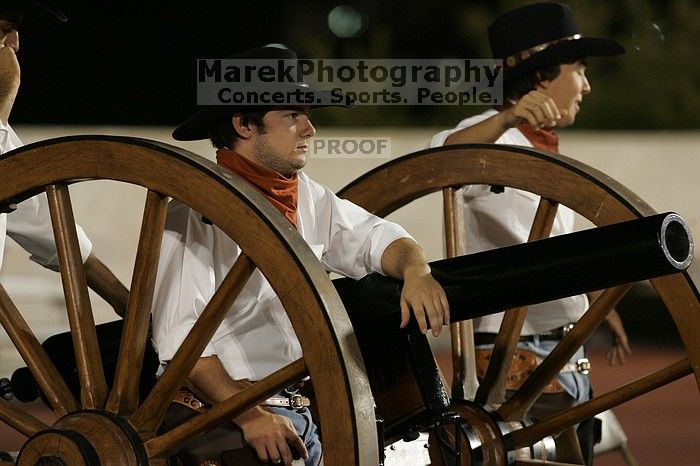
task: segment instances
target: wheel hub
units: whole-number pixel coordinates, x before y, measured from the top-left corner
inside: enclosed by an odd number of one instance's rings
[[[50,429],[40,432],[29,439],[24,445],[17,458],[17,466],[55,465],[76,466],[146,466],[150,464],[140,437],[123,418],[106,412],[96,411],[81,411],[62,417]]]

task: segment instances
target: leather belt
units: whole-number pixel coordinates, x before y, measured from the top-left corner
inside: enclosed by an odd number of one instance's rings
[[[518,341],[525,342],[534,342],[536,339],[548,341],[558,341],[562,339],[570,332],[574,325],[573,323],[570,323],[561,327],[553,329],[549,331],[534,335],[521,335]],[[476,332],[474,335],[474,340],[476,345],[481,345],[494,344],[498,334],[494,333]]]
[[[291,394],[287,397],[283,396],[274,396],[264,401],[259,405],[274,407],[287,407],[295,409],[310,406],[310,399],[298,394]],[[211,407],[200,400],[187,388],[181,388],[174,397],[173,402],[187,407],[198,412],[204,413]]]
[[[506,390],[518,390],[525,381],[535,370],[542,363],[542,358],[532,352],[525,349],[516,348],[514,352],[506,381]],[[491,357],[491,349],[477,349],[475,352],[475,362],[478,381],[481,381],[485,376]],[[577,372],[585,375],[589,373],[591,365],[587,358],[581,358],[574,363],[570,362],[564,365],[560,371],[561,374],[575,372]],[[543,393],[561,393],[566,391],[557,378],[553,378],[543,389]]]

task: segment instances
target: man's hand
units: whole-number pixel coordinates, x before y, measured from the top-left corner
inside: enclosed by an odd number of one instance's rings
[[[630,356],[632,352],[629,343],[628,338],[621,319],[618,313],[613,309],[608,314],[605,321],[613,339],[611,347],[607,354],[607,359],[610,365],[615,365],[619,364],[624,365],[626,362],[626,356]]]
[[[304,460],[308,459],[308,453],[303,442],[296,432],[290,420],[286,417],[277,415],[259,408],[248,411],[234,420],[242,429],[246,442],[255,449],[260,461],[265,463],[282,464],[286,466],[291,466],[294,458],[301,456]],[[293,448],[297,455],[292,454]]]
[[[422,332],[427,333],[429,323],[434,336],[438,336],[441,332],[443,324],[448,325],[450,320],[449,305],[444,290],[433,278],[423,252],[419,245],[410,238],[401,238],[391,243],[385,250],[381,259],[382,268],[387,275],[404,281],[401,297],[401,328],[405,327],[410,320],[410,316],[412,311]]]
[[[269,462],[291,466],[293,459],[292,449],[304,459],[308,459],[308,453],[302,440],[296,432],[291,422],[288,418],[273,413],[259,406],[257,406],[246,411],[232,420],[243,430],[244,439],[255,449],[260,460],[265,463]],[[209,403],[214,404],[226,399],[251,385],[250,381],[233,380],[228,374],[217,356],[201,357],[195,365],[188,378],[197,394]]]
[[[18,91],[20,83],[20,67],[14,49],[8,46],[2,46],[0,49],[0,121],[6,124]]]
[[[540,92],[533,90],[519,99],[517,103],[501,112],[504,129],[512,128],[524,123],[528,123],[535,128],[551,127],[555,127],[558,120],[567,114],[567,111],[563,109],[558,109],[553,99]]]
[[[612,343],[606,357],[610,365],[615,365],[619,364],[624,365],[626,362],[626,357],[632,353],[628,338],[622,320],[617,312],[613,307],[609,312],[605,318],[605,322],[611,334],[612,339]],[[589,303],[593,303],[603,293],[601,291],[588,292]]]
[[[438,336],[441,332],[443,324],[449,326],[450,320],[449,305],[444,290],[431,275],[429,266],[426,264],[422,266],[408,267],[404,272],[404,283],[401,295],[401,329],[408,325],[412,311],[423,334],[427,333],[429,323],[434,336]]]

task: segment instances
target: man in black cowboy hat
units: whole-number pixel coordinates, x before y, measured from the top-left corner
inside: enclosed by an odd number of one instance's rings
[[[46,0],[3,0],[0,4],[0,155],[23,145],[21,141],[11,127],[8,121],[20,84],[20,66],[16,55],[20,47],[18,29],[25,13],[34,16],[42,16],[63,22],[67,21],[66,16],[57,8]],[[2,263],[2,256],[6,233],[32,254],[31,259],[49,268],[57,268],[56,248],[45,195],[40,195],[17,204],[16,209],[10,213],[0,213],[0,267]],[[123,314],[125,308],[128,291],[91,252],[92,245],[82,229],[78,226],[78,236],[88,278],[90,285],[116,309]]]
[[[592,91],[586,76],[586,57],[618,55],[624,53],[623,47],[613,40],[587,37],[580,33],[570,7],[557,3],[537,3],[515,9],[497,18],[488,30],[493,57],[503,60],[505,105],[463,120],[453,129],[440,132],[432,138],[431,147],[463,143],[494,143],[526,146],[558,153],[558,137],[553,129],[568,127],[574,123],[584,97]],[[503,192],[485,186],[473,186],[464,189],[466,227],[468,231],[470,253],[526,242],[539,200],[536,195],[507,187]],[[569,325],[577,321],[587,309],[589,296],[581,295],[532,306],[524,324],[519,348],[534,361],[545,357],[558,342]],[[556,409],[586,400],[589,396],[589,381],[587,375],[576,370],[584,356],[582,348],[569,365],[531,411],[544,417]],[[478,350],[477,372],[483,376],[490,350],[503,318],[503,313],[474,319],[475,340]],[[613,310],[606,321],[614,336],[614,344],[607,357],[611,364],[622,362],[630,350],[624,329],[617,313]],[[573,230],[574,214],[570,209],[560,205],[551,235],[569,233]],[[583,447],[585,458],[590,461],[592,441]],[[577,462],[577,457],[559,460]],[[515,383],[509,389],[516,389]]]
[[[401,300],[402,322],[395,325],[407,326],[412,312],[424,334],[430,327],[435,335],[449,319],[448,304],[443,290],[432,277],[422,250],[400,226],[372,215],[354,204],[336,197],[330,189],[312,180],[301,171],[305,164],[310,139],[316,134],[309,115],[311,107],[324,106],[329,95],[298,83],[275,84],[275,90],[292,97],[291,102],[269,106],[206,106],[172,133],[177,140],[210,139],[216,148],[218,163],[236,173],[260,191],[302,235],[328,270],[356,279],[376,271],[404,281]],[[300,345],[280,302],[263,276],[255,274],[248,282],[191,373],[189,381],[200,398],[211,403],[221,401],[241,390],[249,380],[259,380],[302,356]],[[201,215],[182,205],[171,203],[161,250],[153,312],[153,341],[162,362],[170,361],[223,276],[241,252],[238,246],[217,228],[204,222]],[[241,433],[259,459],[266,462],[291,464],[293,456],[303,457],[307,465],[316,466],[320,460],[320,443],[307,409],[290,409],[282,407],[286,401],[278,397],[233,419],[240,428],[236,441],[234,424],[224,426],[226,441],[208,445],[190,445],[181,452],[180,459],[189,464],[198,464],[205,460],[228,464],[227,458]],[[263,47],[238,54],[235,58],[242,60],[296,60],[296,54],[290,50],[273,47]],[[188,414],[174,403],[165,422],[167,428],[180,422]],[[271,86],[253,82],[243,90],[255,89],[266,95]]]

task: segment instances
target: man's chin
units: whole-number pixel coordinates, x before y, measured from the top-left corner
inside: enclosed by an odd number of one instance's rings
[[[558,128],[565,128],[573,125],[575,121],[576,117],[575,115],[570,115],[572,116],[567,116],[556,121],[556,123],[555,127]]]

